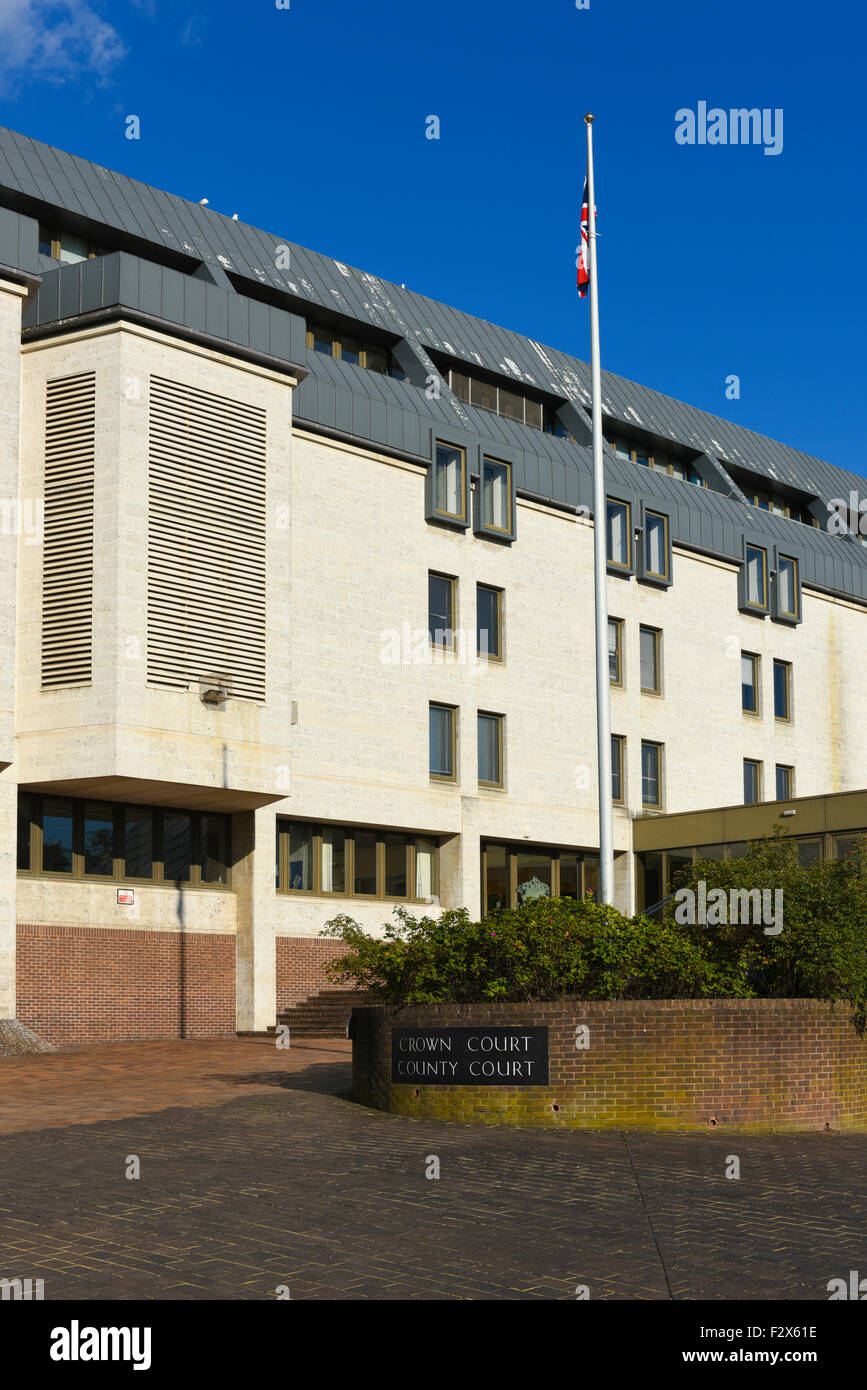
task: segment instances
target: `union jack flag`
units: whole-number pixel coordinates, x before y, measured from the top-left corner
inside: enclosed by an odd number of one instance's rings
[[[579,297],[586,297],[589,280],[588,235],[589,216],[588,207],[588,182],[585,174],[581,209],[580,240],[578,248],[577,269],[577,286]]]

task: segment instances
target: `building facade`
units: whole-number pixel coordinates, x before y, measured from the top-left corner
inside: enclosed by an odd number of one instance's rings
[[[281,1009],[323,989],[322,963],[336,952],[325,924],[344,913],[377,930],[395,906],[480,911],[537,894],[594,892],[597,875],[590,370],[576,359],[201,207],[5,130],[0,132],[0,617],[7,655],[0,673],[0,1011],[56,1042],[264,1031]],[[662,897],[673,839],[657,828],[667,817],[748,803],[764,809],[867,787],[867,750],[858,736],[867,708],[857,657],[867,614],[867,552],[859,536],[859,477],[620,378],[604,379],[617,906],[631,912]]]

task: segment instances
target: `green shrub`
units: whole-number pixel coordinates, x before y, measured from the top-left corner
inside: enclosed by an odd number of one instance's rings
[[[472,921],[464,909],[418,918],[398,906],[381,939],[368,936],[354,920],[343,915],[329,922],[322,934],[343,940],[351,950],[325,967],[331,977],[369,991],[377,1001],[400,1005],[451,1001],[455,1002],[552,1000],[569,995],[598,999],[688,997],[725,992],[725,983],[696,945],[683,932],[668,923],[629,917],[589,900],[537,899],[515,910],[501,908],[482,921]]]

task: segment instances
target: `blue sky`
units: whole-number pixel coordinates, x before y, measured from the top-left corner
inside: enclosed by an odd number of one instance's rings
[[[588,305],[574,293],[577,206],[585,165],[583,112],[594,110],[603,366],[864,474],[867,460],[858,422],[865,410],[865,117],[863,56],[867,25],[859,6],[825,1],[737,0],[711,7],[692,0],[593,0],[580,11],[573,0],[439,0],[431,7],[387,0],[293,0],[282,10],[271,0],[197,0],[181,8],[164,0],[0,0],[0,122],[225,212],[585,358],[589,354]],[[776,156],[755,145],[681,145],[675,141],[675,112],[707,107],[783,109],[783,150]],[[125,139],[125,117],[140,116],[141,140]],[[440,117],[440,140],[425,138],[427,116]],[[726,399],[726,377],[740,378],[740,399]]]

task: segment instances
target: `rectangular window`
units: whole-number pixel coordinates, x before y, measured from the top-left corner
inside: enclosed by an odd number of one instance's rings
[[[229,818],[222,814],[147,807],[100,801],[34,796],[19,796],[18,869],[25,872],[69,875],[77,879],[178,883],[195,887],[228,887],[230,871]],[[31,839],[31,824],[41,828],[41,835]]]
[[[641,749],[642,763],[642,803],[644,807],[655,808],[660,807],[662,803],[661,782],[661,767],[662,745],[652,742],[642,741]]]
[[[408,893],[408,875],[409,835],[387,832],[384,836],[385,897],[406,898]]]
[[[778,561],[777,586],[777,608],[778,616],[794,620],[800,618],[800,604],[798,574],[798,562],[790,557],[779,556]]]
[[[490,659],[502,660],[501,628],[502,624],[502,590],[479,584],[477,588],[477,650],[479,655]]]
[[[640,626],[640,676],[642,693],[661,693],[661,674],[660,669],[661,631],[648,627]]]
[[[382,375],[388,375],[389,355],[387,351],[377,347],[367,346],[364,352],[364,360],[363,364],[367,369]]]
[[[794,771],[792,766],[776,765],[776,800],[788,800],[792,798],[793,794]]]
[[[192,857],[192,814],[181,811],[165,811],[163,817],[163,846],[164,880],[172,882],[189,882],[191,877]]]
[[[782,721],[791,721],[791,663],[775,659],[773,665],[774,685],[774,708],[775,718]]]
[[[559,855],[559,881],[558,896],[577,900],[581,899],[581,857],[576,853],[561,851]]]
[[[333,352],[333,336],[331,330],[318,326],[308,332],[308,345],[318,352],[331,356]]]
[[[741,652],[742,687],[742,710],[748,714],[759,715],[759,681],[760,659],[757,655]]]
[[[599,855],[575,850],[490,843],[484,843],[483,848],[482,881],[484,885],[482,911],[486,915],[504,907],[515,907],[553,896],[578,899],[598,892]]]
[[[614,567],[627,570],[631,568],[630,523],[630,508],[628,504],[609,500],[606,505],[607,523],[607,554],[608,564]]]
[[[623,620],[608,618],[608,641],[609,675],[612,685],[619,686],[623,685],[622,662],[622,642]]]
[[[645,525],[644,548],[645,562],[644,571],[646,577],[664,580],[670,579],[668,518],[663,515],[649,511],[645,512]]]
[[[458,398],[466,403],[470,403],[470,379],[468,375],[453,371],[450,374],[450,381],[451,389]]]
[[[320,849],[321,892],[345,894],[347,889],[346,873],[347,861],[347,838],[345,829],[327,827],[322,829]]]
[[[471,401],[472,405],[497,413],[497,387],[474,377],[471,380]]]
[[[73,870],[73,834],[74,814],[72,801],[47,796],[43,803],[42,826],[42,872],[71,874]]]
[[[611,764],[612,786],[612,798],[615,803],[622,804],[624,800],[624,789],[625,737],[612,734],[611,741]]]
[[[17,869],[21,871],[29,871],[31,867],[31,830],[32,808],[30,797],[25,794],[19,794],[17,812]]]
[[[499,408],[498,413],[506,417],[524,423],[524,397],[504,388],[499,388]]]
[[[310,823],[291,822],[288,828],[288,860],[287,864],[288,886],[291,891],[313,892],[313,831]]]
[[[224,815],[207,813],[201,813],[199,828],[201,881],[205,883],[226,885],[227,881],[227,822]]]
[[[503,779],[502,771],[503,753],[503,717],[499,715],[478,713],[478,780],[480,785],[501,787]]]
[[[511,905],[509,858],[506,847],[502,845],[487,845],[485,855],[485,895],[486,913],[501,907],[507,907]]]
[[[361,346],[356,340],[344,337],[340,341],[338,345],[339,350],[338,354],[342,360],[358,366],[361,360]]]
[[[744,804],[749,805],[758,803],[761,798],[761,762],[745,759],[743,763],[744,779]]]
[[[443,780],[455,780],[455,711],[453,707],[436,704],[431,704],[429,708],[429,769],[431,777]]]
[[[124,875],[128,878],[153,879],[154,875],[154,834],[153,829],[154,813],[150,807],[125,807],[123,813]]]
[[[436,896],[438,841],[430,837],[412,835],[405,832],[280,821],[278,825],[277,891],[383,899],[422,900]]]
[[[377,892],[377,845],[378,839],[376,831],[356,830],[354,834],[354,894],[360,896],[375,896]]]
[[[835,852],[837,860],[845,860],[854,858],[860,856],[859,841],[859,835],[835,836]]]
[[[424,900],[436,895],[437,890],[436,871],[437,842],[427,837],[417,836],[415,840],[415,896],[417,900]]]
[[[108,803],[92,802],[84,802],[83,839],[84,871],[85,875],[113,877],[114,871],[114,815],[112,805]]]
[[[430,643],[436,646],[447,650],[454,650],[454,617],[456,581],[451,577],[429,572],[428,583],[428,622]]]
[[[516,875],[516,897],[518,906],[536,899],[551,897],[553,880],[552,865],[552,857],[550,851],[534,849],[536,850],[519,850],[515,853]]]
[[[466,455],[464,449],[438,442],[437,441],[434,464],[434,506],[436,514],[445,518],[462,521],[466,521]]]
[[[486,458],[483,460],[482,479],[482,513],[484,530],[511,533],[511,465]]]
[[[752,545],[746,545],[746,607],[767,610],[767,553],[764,548]]]

